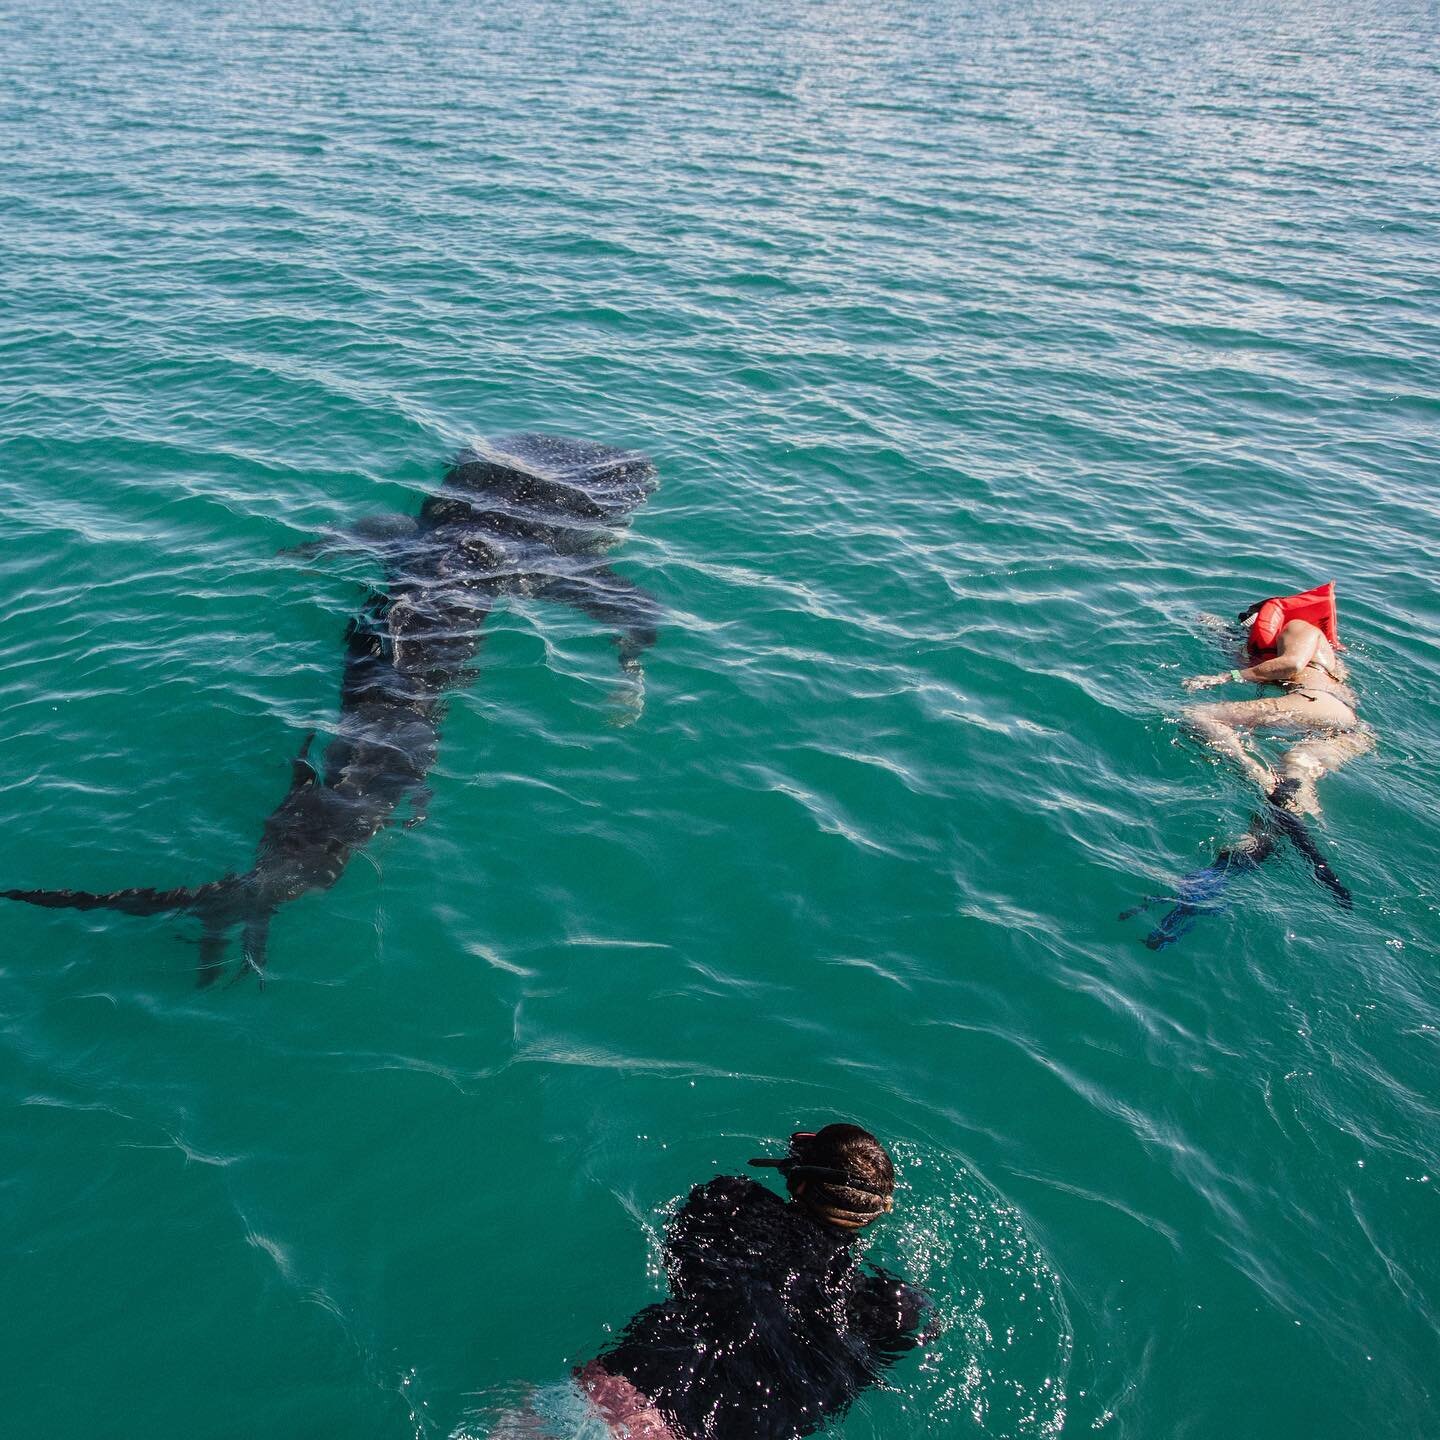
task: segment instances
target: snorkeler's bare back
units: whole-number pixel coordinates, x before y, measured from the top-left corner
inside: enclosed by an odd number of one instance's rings
[[[1321,630],[1310,622],[1296,619],[1287,624],[1278,638],[1277,659],[1302,667],[1288,677],[1276,679],[1289,692],[1318,700],[1322,697],[1331,697],[1349,710],[1353,720],[1357,706],[1357,698],[1348,684],[1348,671]]]

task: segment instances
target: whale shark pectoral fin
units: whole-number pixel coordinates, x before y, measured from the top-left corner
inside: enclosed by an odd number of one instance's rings
[[[204,989],[214,984],[224,971],[227,939],[224,929],[207,927],[199,942],[199,956],[196,969],[196,989]]]
[[[208,988],[220,979],[226,967],[229,935],[238,917],[237,911],[247,878],[231,875],[209,889],[193,910],[202,923],[195,982],[198,989]],[[302,759],[309,742],[308,737],[300,753]]]
[[[419,533],[420,523],[417,516],[396,511],[389,511],[359,517],[339,533],[354,543],[386,544],[413,538]]]
[[[549,579],[535,591],[537,598],[567,605],[615,630],[621,669],[633,682],[642,679],[641,656],[658,641],[658,624],[663,611],[656,597],[608,566],[597,565],[578,572]]]
[[[427,819],[429,806],[433,798],[433,789],[422,784],[411,791],[411,814],[403,823],[403,829],[413,829],[423,823]]]
[[[328,528],[317,538],[294,546],[283,547],[276,552],[281,557],[305,560],[311,560],[330,553],[358,550],[369,550],[382,554],[414,538],[420,529],[417,517],[396,512],[386,512],[359,518],[348,526]]]
[[[273,912],[268,910],[250,918],[244,926],[241,942],[242,964],[231,981],[232,985],[239,982],[248,973],[254,972],[262,989],[265,983],[266,954],[270,925]]]
[[[312,729],[305,737],[299,750],[292,761],[292,775],[290,788],[292,792],[311,784],[317,783],[319,779],[318,771],[313,763],[307,757],[316,732]]]
[[[645,708],[645,673],[642,658],[646,650],[657,642],[660,605],[654,596],[606,566],[595,566],[580,572],[551,579],[535,592],[539,598],[567,605],[613,629],[623,684],[611,694],[609,724],[620,729],[639,720]]]
[[[275,552],[277,557],[286,559],[309,560],[316,558],[330,548],[332,542],[325,537],[291,546],[281,547]]]

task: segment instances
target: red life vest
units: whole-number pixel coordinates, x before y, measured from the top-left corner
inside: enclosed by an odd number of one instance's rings
[[[1254,617],[1250,632],[1250,643],[1257,649],[1273,649],[1284,627],[1293,620],[1305,620],[1319,627],[1332,647],[1339,647],[1334,581],[1292,596],[1271,598],[1261,605]]]

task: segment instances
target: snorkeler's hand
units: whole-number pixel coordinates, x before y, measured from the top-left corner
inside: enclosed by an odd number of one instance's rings
[[[1223,683],[1228,679],[1228,675],[1221,675],[1217,676],[1196,676],[1185,679],[1182,683],[1185,690],[1191,692],[1207,689]]]

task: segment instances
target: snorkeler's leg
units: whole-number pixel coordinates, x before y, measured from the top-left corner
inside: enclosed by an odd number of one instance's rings
[[[1192,928],[1199,916],[1222,909],[1222,895],[1231,877],[1257,869],[1276,849],[1276,831],[1266,814],[1255,814],[1246,833],[1219,851],[1210,864],[1186,875],[1181,881],[1172,907],[1145,940],[1148,949],[1159,950],[1175,942]],[[1121,914],[1122,919],[1149,907],[1148,903]]]
[[[1279,768],[1283,780],[1297,782],[1289,808],[1301,814],[1317,815],[1321,813],[1316,783],[1321,777],[1374,748],[1374,733],[1364,726],[1356,725],[1352,729],[1309,736],[1287,750],[1280,759]]]
[[[1239,709],[1239,706],[1203,705],[1186,708],[1184,716],[1187,726],[1203,743],[1224,757],[1235,761],[1246,775],[1266,793],[1276,784],[1276,778],[1270,768],[1259,761],[1243,744],[1236,722],[1225,713]]]

